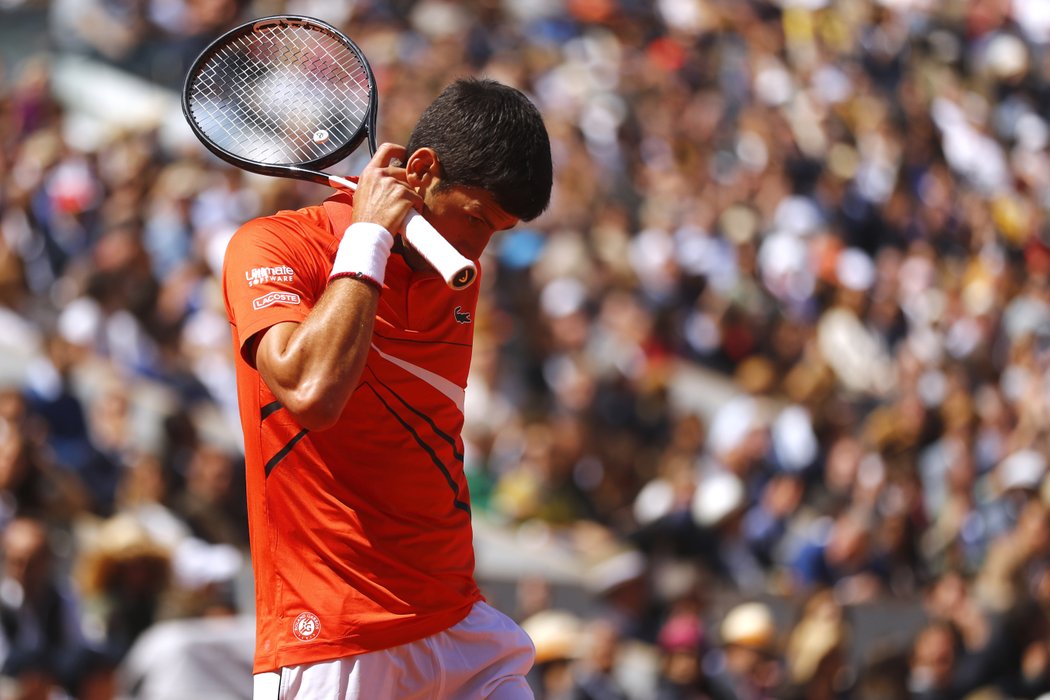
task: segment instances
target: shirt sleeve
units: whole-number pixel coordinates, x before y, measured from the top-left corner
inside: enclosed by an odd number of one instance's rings
[[[223,288],[228,317],[232,325],[235,342],[248,364],[254,364],[248,352],[252,338],[261,331],[281,322],[303,322],[324,288],[317,281],[320,267],[316,258],[309,255],[309,247],[299,232],[272,217],[248,222],[235,233],[227,247],[223,269]]]

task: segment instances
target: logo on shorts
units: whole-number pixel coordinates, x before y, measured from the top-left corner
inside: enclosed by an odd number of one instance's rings
[[[301,300],[298,294],[289,292],[272,292],[253,300],[253,309],[259,310],[275,304],[296,305],[300,304]]]
[[[471,313],[468,311],[463,311],[462,306],[457,306],[454,310],[454,316],[457,323],[462,324],[467,324],[471,323]]]
[[[312,640],[318,636],[321,627],[319,619],[316,615],[310,612],[303,612],[294,620],[292,628],[293,633],[299,640],[306,641]]]

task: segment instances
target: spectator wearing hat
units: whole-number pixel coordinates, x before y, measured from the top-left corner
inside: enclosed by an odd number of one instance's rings
[[[747,507],[746,487],[742,479],[731,471],[715,469],[701,479],[697,486],[692,503],[692,513],[695,522],[703,534],[697,541],[710,544],[700,552],[707,569],[735,589],[746,593],[757,594],[762,592],[766,585],[766,574],[748,539],[744,526]]]
[[[701,664],[703,655],[707,651],[703,621],[696,611],[687,608],[673,610],[660,629],[657,640],[661,655],[661,666],[658,679],[655,700],[700,700],[707,697],[707,684]]]
[[[538,612],[524,620],[521,625],[532,640],[535,648],[535,663],[527,678],[537,700],[572,700],[574,690],[572,664],[580,656],[582,637],[582,622],[576,614],[560,609],[549,609]]]
[[[721,648],[707,656],[704,663],[709,679],[709,694],[718,700],[775,700],[783,678],[783,662],[778,646],[776,626],[772,611],[767,604],[759,602],[744,602],[730,609],[720,625]]]
[[[595,600],[597,614],[609,624],[613,625],[621,637],[651,642],[656,633],[652,614],[654,606],[651,577],[646,558],[640,552],[633,549],[614,549],[593,563],[588,570],[588,587]]]
[[[103,640],[116,658],[122,658],[140,634],[155,622],[171,578],[171,551],[158,543],[135,517],[121,513],[113,516],[84,531],[83,546],[77,566],[77,574],[84,599],[87,623]]]

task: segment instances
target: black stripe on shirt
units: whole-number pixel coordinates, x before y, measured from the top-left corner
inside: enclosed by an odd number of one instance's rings
[[[278,401],[274,401],[261,408],[260,420],[264,420],[284,406]]]
[[[448,443],[452,448],[454,457],[461,462],[465,457],[458,450],[455,438],[447,433],[438,428],[433,419],[411,405],[396,392],[383,382],[379,378],[375,371],[369,368],[369,371],[380,385],[400,402],[402,405],[428,424],[436,435]]]
[[[289,454],[294,447],[309,431],[307,429],[303,429],[298,433],[279,451],[265,464],[265,475],[268,477],[273,469]]]
[[[469,504],[459,499],[459,488],[448,469],[439,458],[433,448],[423,440],[410,424],[402,418],[368,381],[363,384],[371,390],[388,411],[405,429],[422,449],[427,452],[435,466],[440,470],[453,493],[453,506],[471,515],[471,510]]]

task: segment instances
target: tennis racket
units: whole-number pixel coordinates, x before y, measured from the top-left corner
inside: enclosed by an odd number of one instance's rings
[[[357,187],[352,181],[320,171],[346,158],[367,139],[370,152],[375,154],[378,99],[373,72],[361,50],[345,35],[325,22],[305,16],[280,15],[254,20],[226,32],[205,49],[192,65],[185,83],[182,102],[184,115],[195,135],[214,154],[237,167],[263,175],[293,178],[353,190]],[[476,281],[477,267],[454,248],[415,210],[404,221],[403,236],[454,289],[464,289]]]

